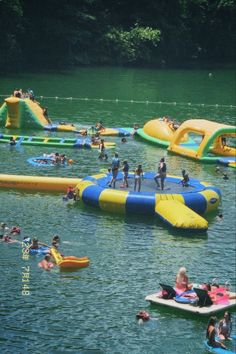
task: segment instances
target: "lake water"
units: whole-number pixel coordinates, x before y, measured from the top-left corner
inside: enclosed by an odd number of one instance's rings
[[[60,235],[64,255],[88,256],[91,261],[90,267],[71,273],[61,273],[56,269],[51,272],[44,272],[36,266],[41,258],[32,256],[28,261],[23,261],[21,245],[0,244],[1,317],[0,353],[61,353],[102,354],[121,353],[134,354],[205,353],[203,342],[208,318],[203,318],[150,305],[144,301],[145,296],[159,290],[159,282],[173,284],[175,276],[180,266],[186,266],[191,282],[203,282],[218,278],[220,282],[230,281],[232,290],[236,289],[235,268],[235,169],[227,169],[229,180],[223,181],[224,166],[217,174],[214,165],[201,164],[178,156],[167,154],[166,150],[137,139],[128,138],[127,144],[121,144],[121,139],[108,137],[106,141],[115,141],[121,160],[128,159],[132,170],[141,162],[145,171],[155,171],[159,158],[166,157],[169,174],[180,175],[183,167],[189,172],[190,176],[213,184],[222,190],[223,221],[217,222],[214,215],[207,216],[209,228],[206,234],[193,233],[185,234],[168,229],[157,218],[143,217],[128,217],[106,213],[83,205],[69,205],[63,202],[61,193],[54,194],[0,189],[0,221],[12,225],[19,224],[22,230],[21,240],[24,236],[37,236],[41,242],[49,243],[55,234]],[[84,125],[91,125],[101,119],[105,126],[130,127],[135,123],[142,125],[152,118],[168,115],[180,121],[193,118],[203,118],[235,125],[236,109],[236,87],[235,72],[219,70],[209,75],[209,71],[165,71],[117,68],[83,68],[71,73],[57,74],[29,74],[0,78],[0,95],[10,95],[15,87],[32,88],[41,104],[48,107],[49,115],[53,121],[66,121]],[[0,173],[13,174],[82,177],[95,174],[109,165],[98,161],[98,151],[66,149],[62,151],[76,162],[69,168],[34,168],[27,163],[27,158],[54,151],[50,149],[31,146],[12,149],[0,143]],[[22,296],[22,265],[29,267],[30,296]],[[134,315],[143,308],[151,314],[152,320],[140,326]],[[33,131],[39,135],[46,135],[43,131]],[[235,326],[236,313],[231,315]],[[29,131],[19,131],[28,136]],[[1,132],[10,133],[4,127]],[[108,153],[111,161],[112,149]],[[65,132],[55,135],[65,136]]]

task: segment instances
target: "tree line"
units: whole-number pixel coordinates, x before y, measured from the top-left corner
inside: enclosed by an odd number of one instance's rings
[[[236,4],[235,0],[120,0],[43,0],[39,1],[25,0],[0,0],[0,31],[1,35],[0,46],[0,68],[1,72],[22,70],[70,68],[83,65],[91,66],[98,65],[114,65],[152,67],[179,67],[198,66],[209,64],[224,64],[235,63],[236,23]]]

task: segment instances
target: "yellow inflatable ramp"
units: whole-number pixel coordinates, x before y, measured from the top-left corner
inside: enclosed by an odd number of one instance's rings
[[[173,227],[178,229],[189,230],[206,230],[208,227],[208,222],[202,217],[182,203],[176,200],[161,200],[156,203],[155,209],[155,213],[165,222]]]

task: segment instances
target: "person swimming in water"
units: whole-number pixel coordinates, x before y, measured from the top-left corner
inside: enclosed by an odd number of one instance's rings
[[[54,267],[54,263],[52,262],[51,261],[51,257],[48,253],[47,255],[45,255],[44,259],[38,263],[38,266],[43,269],[49,271]]]
[[[11,138],[10,136],[10,141],[9,142],[10,146],[15,146],[16,144],[16,139],[12,136]]]

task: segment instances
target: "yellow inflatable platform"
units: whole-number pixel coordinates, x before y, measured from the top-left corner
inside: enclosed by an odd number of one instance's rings
[[[47,191],[52,192],[65,192],[69,186],[75,187],[81,179],[77,178],[70,178],[50,177],[34,176],[20,175],[16,175],[0,174],[0,188],[9,188],[25,190]]]
[[[146,140],[161,146],[168,147],[170,143],[174,136],[176,129],[173,123],[171,123],[168,119],[156,118],[158,119],[153,119],[149,121],[144,125],[143,129],[138,129],[137,134]],[[182,142],[186,142],[190,140],[186,133],[181,139]]]

